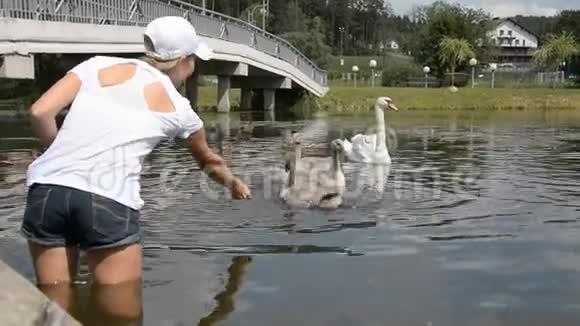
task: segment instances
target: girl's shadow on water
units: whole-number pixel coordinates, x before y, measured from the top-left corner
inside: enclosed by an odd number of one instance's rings
[[[140,282],[133,282],[129,284],[106,286],[86,285],[77,290],[75,294],[84,297],[72,307],[69,307],[71,314],[85,325],[117,325],[122,326],[143,325],[142,296],[142,288]],[[227,319],[231,313],[235,311],[235,295],[240,289],[252,258],[248,256],[234,256],[228,270],[228,277],[224,289],[214,297],[216,303],[215,308],[198,322],[198,326],[210,326]],[[66,290],[73,292],[71,286],[66,289],[58,289],[62,292]]]
[[[224,290],[216,295],[215,298],[217,304],[213,311],[199,321],[198,326],[208,326],[216,324],[216,323],[227,319],[230,314],[235,310],[235,296],[241,287],[243,279],[252,260],[252,257],[248,256],[237,256],[232,258],[232,262],[228,270],[228,278]]]

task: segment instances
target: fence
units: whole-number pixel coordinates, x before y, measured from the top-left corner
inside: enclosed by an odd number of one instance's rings
[[[105,24],[125,26],[144,26],[156,17],[170,15],[186,17],[195,27],[199,34],[208,37],[221,39],[250,46],[256,49],[285,61],[295,66],[307,76],[322,86],[327,86],[327,72],[321,69],[287,41],[242,20],[235,18],[178,0],[0,0],[0,17],[62,22],[93,24]]]
[[[555,72],[544,72],[522,71],[517,72],[507,71],[496,71],[494,78],[494,87],[499,88],[522,88],[545,87],[551,87],[555,84],[562,85],[568,82],[565,77],[563,71]],[[450,77],[448,73],[442,81],[429,74],[429,78],[414,76],[409,76],[397,82],[392,86],[401,87],[407,87],[424,88],[427,81],[428,88],[435,88],[449,86],[451,85]],[[476,73],[475,84],[476,88],[490,88],[492,83],[491,72],[486,71]],[[345,73],[341,76],[337,76],[332,80],[332,84],[336,86],[354,86],[353,73]],[[455,73],[455,85],[459,87],[471,87],[471,74],[463,73]],[[361,87],[371,86],[370,77],[366,74],[360,73],[357,77],[357,85]],[[378,75],[375,79],[375,85],[381,87],[381,73],[379,70]]]
[[[516,88],[549,87],[555,84],[560,85],[566,82],[563,72],[541,72],[527,71],[523,72],[501,71],[496,71],[494,78],[494,87],[500,88],[504,87],[509,88]],[[492,81],[491,72],[484,72],[476,75],[476,87],[491,87]]]

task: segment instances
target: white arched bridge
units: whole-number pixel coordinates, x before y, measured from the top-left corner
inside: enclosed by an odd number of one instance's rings
[[[230,110],[229,89],[241,88],[241,107],[250,108],[252,92],[263,91],[264,109],[274,109],[276,89],[303,89],[314,95],[321,97],[328,91],[326,73],[288,42],[247,22],[178,0],[0,0],[0,78],[35,78],[34,54],[137,54],[143,52],[143,31],[146,24],[156,17],[171,15],[184,17],[190,20],[202,38],[214,49],[215,57],[209,62],[200,64],[198,73],[202,75],[218,76],[218,91],[217,106],[219,111],[226,112]],[[188,83],[188,96],[194,101],[197,93],[197,83]]]

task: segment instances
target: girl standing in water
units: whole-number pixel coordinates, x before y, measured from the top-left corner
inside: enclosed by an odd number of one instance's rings
[[[151,22],[146,28],[144,38],[145,56],[142,60],[113,57],[96,56],[77,65],[38,99],[31,108],[33,130],[47,150],[30,165],[27,174],[28,195],[21,231],[28,241],[39,286],[60,283],[70,283],[75,275],[79,248],[87,251],[88,266],[95,283],[108,285],[138,280],[142,278],[142,251],[139,227],[139,211],[144,204],[140,196],[139,175],[145,158],[159,142],[169,138],[184,138],[193,156],[205,173],[230,189],[234,199],[250,198],[250,190],[241,180],[232,174],[221,157],[210,150],[207,144],[202,121],[191,108],[189,101],[176,90],[194,72],[196,60],[210,60],[213,51],[198,38],[192,25],[185,19],[178,17],[162,17]],[[70,105],[70,109],[59,131],[54,119],[59,112]]]

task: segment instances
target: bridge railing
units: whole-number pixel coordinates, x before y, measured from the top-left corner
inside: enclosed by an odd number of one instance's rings
[[[102,24],[144,26],[155,18],[168,15],[181,16],[191,21],[200,35],[216,38],[247,45],[292,64],[309,77],[322,86],[327,86],[327,72],[320,68],[286,40],[265,31],[245,21],[216,12],[179,0],[0,0],[0,17],[93,24]]]

